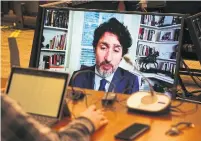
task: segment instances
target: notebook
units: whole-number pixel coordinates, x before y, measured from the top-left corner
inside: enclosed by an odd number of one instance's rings
[[[70,114],[69,110],[65,101],[65,96],[69,74],[65,73],[45,71],[46,70],[39,70],[30,68],[26,68],[12,67],[10,77],[8,81],[6,92],[11,98],[15,100],[21,105],[23,109],[37,120],[43,124],[48,125],[46,126],[51,126],[60,120],[65,113],[65,116],[70,116]]]

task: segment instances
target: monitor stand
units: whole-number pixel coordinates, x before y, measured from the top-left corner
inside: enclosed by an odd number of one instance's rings
[[[201,69],[189,69],[190,73],[191,71],[192,76],[196,76],[201,77]],[[188,69],[187,71],[185,68],[180,68],[179,73],[183,75],[189,75]]]
[[[197,91],[193,91],[195,92],[199,92],[199,95],[194,95],[190,92],[188,92],[188,91],[184,85],[184,83],[183,83],[181,78],[179,74],[178,76],[178,80],[181,87],[183,91],[182,97],[178,96],[177,95],[176,99],[189,102],[201,104],[201,90]]]

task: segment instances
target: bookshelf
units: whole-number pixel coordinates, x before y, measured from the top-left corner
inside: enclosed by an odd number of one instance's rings
[[[70,24],[71,14],[67,11],[56,9],[46,9],[45,12],[44,17],[44,21],[42,29],[42,37],[40,51],[40,56],[38,66],[39,69],[44,69],[52,71],[59,71],[64,72],[67,67],[67,62],[68,50],[69,42],[68,42],[70,37],[68,36],[70,33],[68,29],[71,25]]]
[[[145,77],[149,78],[153,78],[158,79],[162,81],[164,81],[168,83],[172,83],[171,84],[175,81],[173,79],[169,77],[159,73],[158,74],[148,73],[142,73]],[[141,74],[139,74],[139,73],[135,71],[134,74],[138,76],[141,76]]]
[[[156,44],[178,44],[178,41],[163,41],[157,42],[144,40],[138,39],[139,42],[144,42]]]
[[[161,16],[147,15],[143,15],[142,14],[141,19],[139,26],[139,31],[138,35],[136,53],[136,57],[138,68],[145,72],[144,73],[145,77],[154,78],[160,80],[162,80],[168,83],[173,83],[173,79],[172,79],[176,65],[176,52],[178,45],[179,41],[179,34],[181,27],[180,21],[179,17],[173,16]],[[154,56],[156,61],[151,62],[150,60],[155,60],[149,56]],[[151,73],[149,73],[149,69],[153,69]],[[158,73],[154,73],[153,70],[158,71]]]
[[[57,27],[48,26],[44,26],[45,29],[57,30],[61,30],[66,31],[69,29]]]
[[[176,60],[174,59],[169,59],[157,58],[159,60],[166,60],[174,62],[176,62]],[[140,57],[148,57],[146,56],[137,56]]]
[[[169,59],[157,58],[159,60],[169,61],[172,62],[176,62],[176,60],[174,59]]]
[[[65,50],[52,49],[41,49],[41,51],[45,51],[56,52],[65,52]]]
[[[140,24],[141,27],[151,28],[160,30],[163,29],[177,28],[181,27],[181,24],[172,25],[168,26],[160,27],[156,26],[152,26],[144,24]]]

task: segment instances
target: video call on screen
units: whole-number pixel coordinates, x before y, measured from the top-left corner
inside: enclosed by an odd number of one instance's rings
[[[88,67],[96,65],[96,55],[92,44],[93,42],[95,29],[99,27],[100,24],[107,22],[112,18],[114,18],[127,27],[132,39],[132,44],[130,47],[126,56],[128,56],[135,66],[137,71],[122,59],[118,66],[123,69],[132,73],[137,76],[139,84],[139,90],[149,90],[148,86],[138,71],[143,73],[144,76],[147,77],[156,91],[163,91],[167,87],[169,88],[173,86],[174,82],[174,78],[177,61],[177,51],[179,47],[179,36],[181,28],[181,17],[176,15],[172,16],[152,14],[153,15],[115,13],[87,11],[61,10],[47,9],[45,13],[44,26],[42,35],[44,39],[43,40],[41,49],[39,65],[38,68],[47,69],[58,71],[62,71],[69,70],[71,75],[75,71],[80,70],[83,66]],[[45,50],[61,50],[57,52]],[[67,30],[60,30],[65,29]]]

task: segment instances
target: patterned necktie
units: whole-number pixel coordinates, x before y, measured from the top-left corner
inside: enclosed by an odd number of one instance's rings
[[[105,86],[107,82],[105,79],[101,79],[103,80],[100,80],[100,84],[99,91],[105,91]]]

